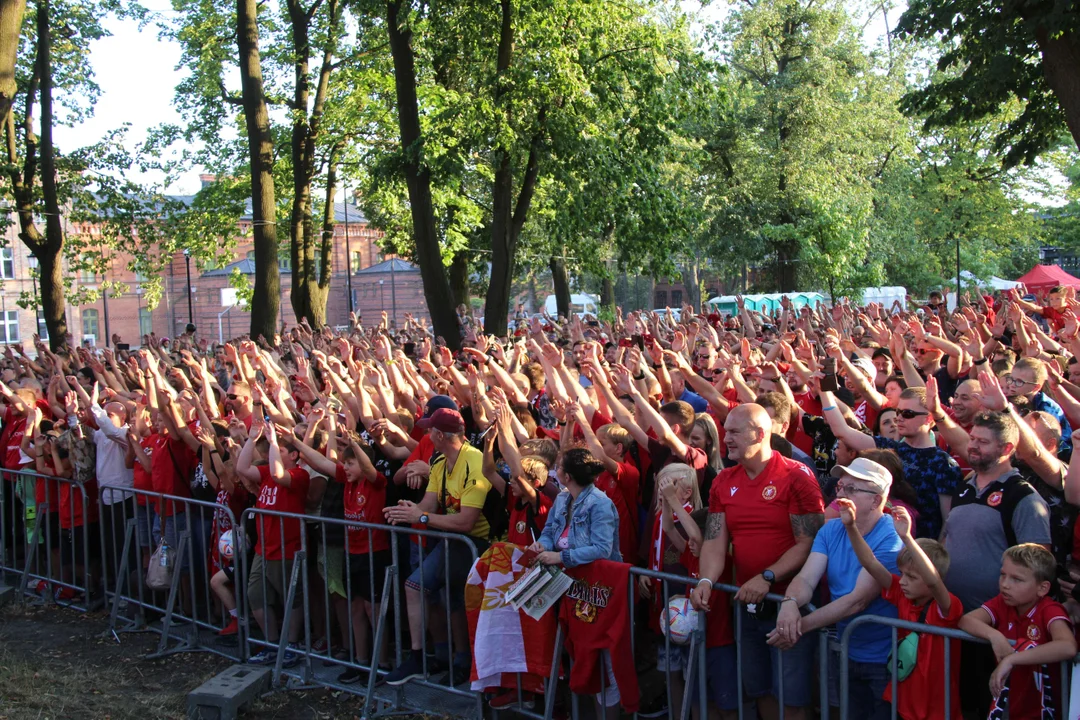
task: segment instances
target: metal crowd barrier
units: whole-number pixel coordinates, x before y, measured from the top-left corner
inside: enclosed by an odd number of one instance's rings
[[[209,567],[215,523],[221,516],[233,534],[233,548],[241,547],[234,515],[227,506],[183,497],[132,489],[104,487],[100,491],[102,521],[100,525],[104,576],[111,581],[106,595],[110,605],[109,631],[119,643],[119,633],[149,631],[160,633],[160,643],[153,657],[188,651],[205,651],[240,661],[241,647],[237,637],[223,638],[217,635],[229,618],[223,608],[220,614],[211,592]],[[155,592],[146,585],[149,561],[163,539],[174,553],[175,565],[168,590]],[[172,512],[166,518],[160,511],[167,504]],[[160,623],[147,623],[147,616],[160,617]]]
[[[81,611],[91,610],[102,603],[97,496],[83,484],[72,479],[42,475],[27,471],[4,471],[0,499],[0,572],[16,582],[19,595],[43,602],[49,601]]]
[[[473,539],[459,534],[249,508],[242,514],[241,527],[253,522],[262,538],[269,518],[276,518],[279,546],[284,547],[286,522],[301,523],[300,546],[289,565],[286,558],[274,570],[278,575],[275,593],[285,596],[277,641],[268,640],[252,627],[253,613],[257,608],[268,622],[273,617],[267,595],[268,573],[264,571],[258,579],[262,606],[241,613],[244,656],[249,657],[251,649],[274,652],[273,680],[276,686],[286,676],[297,686],[314,685],[355,692],[359,689],[339,681],[340,670],[354,669],[368,674],[361,693],[366,697],[364,716],[372,716],[382,711],[393,715],[407,708],[422,710],[437,707],[450,711],[453,698],[482,714],[482,694],[449,683],[452,671],[444,683],[429,651],[428,628],[431,623],[445,623],[447,642],[447,665],[452,668],[454,654],[453,615],[445,596],[450,584],[444,581],[440,613],[434,614],[435,603],[427,598],[425,577],[420,573],[421,620],[420,651],[424,675],[401,686],[376,685],[390,670],[403,662],[408,612],[402,593],[404,581],[411,573],[409,554],[401,547],[417,537],[441,542],[443,579],[449,576],[451,543],[458,543],[470,557],[469,568],[479,556]],[[352,604],[359,599],[351,580],[358,563],[366,563],[367,594],[371,606],[367,663],[359,662]],[[389,564],[378,569],[374,554],[353,554],[349,531],[365,533],[370,548],[375,532],[386,533],[390,537]],[[393,637],[394,666],[379,666]],[[247,554],[241,558],[242,576],[248,577],[255,558]],[[302,612],[302,628],[290,627],[296,612]],[[339,638],[334,638],[331,630],[336,615]],[[382,579],[383,592],[377,593],[377,575]],[[431,690],[450,695],[436,698]],[[320,593],[312,593],[312,586],[318,585]],[[436,551],[431,547],[421,560]],[[295,640],[289,643],[290,630]]]
[[[839,679],[840,719],[845,720],[849,718],[850,690],[849,653],[852,634],[859,627],[873,624],[891,628],[891,656],[896,658],[899,630],[914,631],[920,633],[920,643],[923,636],[936,636],[946,638],[944,645],[944,663],[941,669],[941,676],[946,689],[944,696],[944,720],[952,720],[953,698],[948,697],[952,687],[951,678],[953,663],[960,662],[953,654],[952,641],[974,642],[985,645],[990,643],[958,629],[947,628],[873,615],[862,615],[853,619],[846,627],[840,639],[839,649],[840,657]],[[1060,699],[1060,714],[1067,715],[1070,706],[1071,672],[1073,664],[1080,661],[1080,654],[1077,658],[1060,662],[1061,689],[1057,695]],[[897,666],[893,664],[890,671],[891,698],[891,717],[896,720],[898,700],[902,691],[897,672]],[[935,693],[935,698],[943,697]]]
[[[402,664],[407,641],[408,610],[403,591],[413,560],[427,558],[436,548],[418,553],[412,539],[425,538],[438,544],[444,578],[450,573],[451,543],[461,544],[474,564],[479,554],[475,541],[464,535],[248,508],[238,521],[227,506],[164,494],[106,487],[95,494],[73,480],[22,471],[4,471],[0,508],[0,573],[17,579],[20,596],[41,599],[37,586],[74,595],[57,603],[82,611],[109,602],[111,634],[149,630],[162,635],[155,656],[202,650],[244,662],[256,650],[274,650],[274,682],[327,687],[364,695],[364,716],[437,708],[449,713],[484,715],[485,698],[466,683],[453,687],[432,658],[428,630],[434,623],[447,632],[447,664],[452,667],[454,654],[453,619],[445,583],[438,603],[428,598],[421,572],[420,651],[424,675],[398,687],[379,684],[391,667]],[[276,642],[254,629],[249,599],[249,574],[254,559],[245,528],[251,526],[263,538],[269,518],[277,519],[278,544],[285,546],[285,522],[299,523],[299,544],[290,567],[275,567],[284,603]],[[696,704],[699,719],[708,717],[705,613],[688,644],[688,666],[680,697],[669,661],[663,672],[668,716],[686,719]],[[229,615],[217,612],[210,590],[209,544],[217,516],[231,529],[236,571],[234,587],[239,631],[233,640],[216,637]],[[850,715],[849,644],[855,628],[874,623],[891,628],[891,647],[895,655],[899,629],[961,641],[986,643],[962,631],[865,614],[851,620],[839,640],[840,720]],[[569,703],[569,717],[583,717],[578,700],[560,681],[564,641],[562,628],[557,631],[551,675],[546,679],[542,708],[530,710],[518,679],[515,704],[502,708],[538,720],[551,720],[558,697]],[[671,597],[688,593],[696,581],[684,576],[631,568],[629,586],[632,647],[638,655],[637,580],[645,576],[661,583],[659,607],[666,608]],[[167,530],[179,560],[167,592],[156,593],[146,588],[147,561]],[[364,618],[369,623],[367,662],[358,656],[353,609],[357,591],[350,579],[366,563],[367,598],[378,598]],[[820,718],[829,717],[830,630],[817,631]],[[743,697],[742,620],[739,604],[732,599],[732,626],[735,642],[739,719],[755,713]],[[350,531],[366,534],[369,548],[376,531],[390,537],[388,564],[380,569],[373,554],[352,554]],[[1068,709],[1072,661],[1061,662],[1061,706]],[[167,523],[155,522],[146,508],[160,509],[163,502],[183,509]],[[351,686],[339,681],[341,670],[367,672],[366,683]],[[947,683],[956,658],[951,642],[946,642],[942,678]],[[268,572],[260,578],[263,616],[275,620],[267,602]],[[902,690],[894,667],[891,676],[894,719]],[[784,718],[783,657],[780,652],[778,705]],[[669,659],[675,646],[666,636],[660,641]],[[716,583],[713,590],[735,594],[736,586]],[[160,626],[145,623],[150,614],[161,615]],[[945,703],[945,720],[952,720],[952,702]],[[601,692],[606,691],[607,673],[601,671]],[[42,484],[43,502],[36,502],[38,483]],[[383,593],[376,592],[377,576],[383,581]],[[393,666],[384,666],[392,647]],[[298,624],[289,643],[290,623]],[[291,652],[299,663],[285,662]]]

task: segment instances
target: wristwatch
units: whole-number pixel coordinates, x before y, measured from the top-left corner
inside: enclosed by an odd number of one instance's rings
[[[770,586],[775,583],[776,579],[774,572],[770,569],[766,569],[762,573],[763,578]]]
[[[429,521],[429,515],[427,512],[423,512],[419,519],[420,524],[427,525]]]

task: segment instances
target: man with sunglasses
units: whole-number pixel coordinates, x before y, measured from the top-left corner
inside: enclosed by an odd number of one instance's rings
[[[905,479],[916,491],[919,516],[916,524],[918,537],[938,538],[950,509],[953,491],[961,480],[959,467],[946,451],[938,447],[932,431],[933,423],[926,406],[926,387],[906,388],[901,394],[897,410],[897,427],[901,438],[899,442],[881,436],[871,437],[848,425],[833,393],[822,392],[824,416],[835,436],[856,452],[876,448],[895,450],[902,461]]]
[[[251,388],[247,382],[238,381],[231,385],[224,404],[227,412],[244,424],[246,430],[250,432],[251,427],[254,416],[254,405]]]

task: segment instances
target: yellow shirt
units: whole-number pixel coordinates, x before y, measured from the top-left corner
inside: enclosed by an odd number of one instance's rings
[[[463,506],[482,510],[491,485],[482,471],[483,452],[465,443],[447,479],[446,456],[441,457],[432,465],[429,475],[429,482],[426,491],[435,494],[440,501],[445,503],[444,512],[449,515],[457,514]],[[489,523],[481,511],[469,535],[487,540],[490,530]],[[444,480],[446,484],[445,499],[443,497],[443,486]]]

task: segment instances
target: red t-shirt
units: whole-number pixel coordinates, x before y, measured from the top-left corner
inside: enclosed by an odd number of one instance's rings
[[[854,409],[853,412],[857,419],[869,428],[873,428],[877,418],[879,411],[870,406],[867,401],[861,400]]]
[[[795,402],[804,413],[821,417],[824,412],[819,397],[808,390],[802,393],[794,394]]]
[[[1039,312],[1055,332],[1062,330],[1065,325],[1064,311],[1050,306],[1046,306],[1041,308]]]
[[[536,534],[535,538],[528,522],[528,508],[524,501],[512,495],[508,489],[507,493],[509,517],[509,528],[507,538],[507,542],[525,546],[531,545],[537,540],[545,525],[550,510],[554,499],[540,491],[537,492],[537,508],[532,514]]]
[[[20,460],[22,456],[21,445],[24,436],[27,419],[23,416],[15,416],[13,409],[9,407],[5,420],[7,437],[7,442],[3,462],[3,468],[16,471],[22,467]],[[7,475],[7,480],[14,481],[18,479],[19,475]]]
[[[309,472],[296,466],[287,471],[292,481],[289,487],[279,484],[271,477],[269,467],[264,465],[257,468],[261,478],[261,483],[256,508],[304,515],[306,506],[306,497],[310,480]],[[273,515],[262,515],[257,518],[259,538],[255,551],[269,561],[291,559],[301,547],[301,520],[293,518],[284,518]]]
[[[85,508],[83,498],[83,491],[78,488],[77,483],[69,482],[59,483],[60,528],[67,529],[81,527],[85,524],[92,524],[97,522],[99,518],[99,511],[97,499],[97,483],[95,478],[83,485],[86,497]]]
[[[405,466],[417,460],[421,460],[426,463],[430,464],[431,458],[435,451],[430,436],[425,433],[419,440],[417,447],[411,453],[404,463]]]
[[[152,493],[154,491],[152,474],[143,467],[141,463],[136,460],[133,467],[133,487],[138,490]],[[148,436],[140,439],[139,443],[143,450],[152,460],[155,443],[152,436]],[[143,506],[147,505],[148,501],[146,495],[136,494],[137,504]]]
[[[824,507],[820,487],[810,470],[804,465],[774,452],[766,465],[756,478],[750,480],[741,464],[725,469],[714,479],[710,495],[710,513],[724,513],[732,542],[737,584],[741,584],[765,570],[796,543],[789,516],[824,513]],[[782,592],[786,585],[777,583],[771,591]]]
[[[951,717],[961,718],[959,699],[959,666],[960,640],[950,640],[950,677],[948,690],[944,686],[945,648],[945,637],[923,633],[919,639],[916,664],[910,675],[898,685],[899,699],[897,705],[898,716],[912,720],[934,720],[945,717],[945,706],[941,699],[947,695],[952,698]],[[913,622],[923,622],[931,627],[956,628],[963,613],[962,602],[952,594],[949,613],[943,614],[936,601],[931,599],[928,608],[917,606],[905,596],[900,587],[900,576],[894,574],[891,586],[881,591],[881,597],[898,608],[898,619]],[[884,699],[892,703],[892,688],[890,682],[885,688]],[[907,634],[901,630],[900,640]],[[925,609],[925,620],[920,619]]]
[[[155,433],[150,436],[153,451],[151,455],[151,476],[153,492],[184,498],[190,497],[190,481],[193,476],[196,460],[194,453],[181,440],[171,439],[166,435]],[[158,513],[165,517],[184,512],[185,507],[183,503],[162,499]]]
[[[35,503],[39,507],[47,502],[49,505],[49,512],[54,513],[59,512],[59,481],[52,479],[46,479],[38,476],[35,485]],[[44,460],[47,475],[55,475],[55,470],[52,465],[50,456],[45,456]]]
[[[728,593],[720,590],[714,590],[709,598],[710,610],[706,615],[706,631],[705,635],[707,648],[719,647],[733,644],[735,642],[731,619],[730,597]],[[680,562],[690,573],[691,577],[698,579],[700,559],[694,556],[688,543],[680,558]],[[730,566],[731,560],[729,556],[728,565]]]
[[[343,464],[337,463],[334,478],[339,482],[345,484],[344,503],[344,516],[346,520],[371,524],[386,525],[382,510],[386,503],[386,493],[387,479],[381,474],[377,473],[374,483],[364,479],[354,483],[348,481]],[[366,554],[370,551],[378,552],[389,549],[389,533],[384,530],[371,530],[369,544],[369,529],[350,525],[346,528],[348,552],[353,555]]]
[[[637,511],[638,473],[634,466],[625,462],[619,464],[617,476],[605,470],[597,478],[595,482],[596,487],[604,492],[612,501],[616,508],[619,518],[619,547],[624,562],[635,564],[639,534]]]
[[[1050,642],[1052,638],[1048,629],[1053,622],[1064,621],[1071,631],[1072,625],[1067,612],[1062,605],[1048,597],[1043,597],[1022,617],[1015,607],[1008,606],[999,593],[981,606],[990,615],[992,625],[1009,640],[1015,640],[1014,650],[1020,652]],[[1012,670],[1008,679],[1009,696],[1008,694],[1009,716],[1019,718],[1044,718],[1043,709],[1046,704],[1037,680],[1040,666],[1028,665],[1017,665]],[[1053,687],[1057,687],[1060,672],[1056,663],[1047,668],[1053,679]]]
[[[687,464],[696,471],[699,488],[704,485],[704,470],[708,463],[707,456],[703,450],[686,445],[687,450],[684,457],[677,457],[671,449],[658,439],[650,438],[648,448],[651,465],[658,471],[669,464],[682,463]]]

